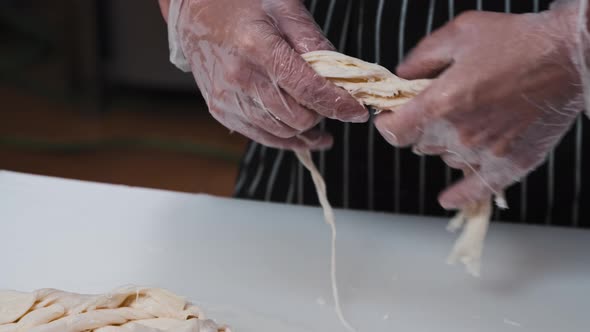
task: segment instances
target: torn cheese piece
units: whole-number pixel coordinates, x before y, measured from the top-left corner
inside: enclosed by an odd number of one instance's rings
[[[391,110],[407,102],[421,92],[430,84],[431,80],[405,80],[393,74],[385,68],[376,64],[369,63],[340,53],[329,51],[316,51],[301,55],[318,74],[328,79],[336,85],[345,89],[362,104],[372,107],[379,111]]]
[[[397,107],[409,101],[427,88],[432,80],[405,80],[395,75],[384,67],[336,52],[330,51],[315,51],[301,55],[318,74],[328,79],[336,85],[345,89],[357,100],[362,104],[372,107],[378,111],[392,111]],[[454,246],[448,259],[448,263],[462,262],[469,273],[479,277],[483,245],[491,217],[492,205],[491,201],[486,200],[475,204],[460,212],[451,221],[448,227],[449,230],[459,230],[466,221],[467,225]],[[505,199],[501,195],[495,199],[500,208],[506,206]]]
[[[107,294],[99,295],[87,295],[71,293],[53,289],[43,289],[28,293],[0,290],[0,332],[18,332],[22,331],[35,332],[74,332],[85,331],[108,332],[174,332],[178,331],[195,332],[230,332],[227,327],[219,326],[212,321],[207,319],[199,308],[188,303],[182,298],[165,290],[154,288],[142,288],[131,286],[117,289]]]
[[[491,201],[482,201],[473,204],[458,213],[450,222],[447,228],[451,233],[463,228],[463,231],[455,243],[451,252],[446,263],[455,264],[458,260],[465,265],[468,272],[474,276],[479,276],[481,267],[481,259],[484,243],[492,213],[492,205]]]

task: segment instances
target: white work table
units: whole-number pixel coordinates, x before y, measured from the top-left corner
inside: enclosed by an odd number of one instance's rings
[[[329,274],[330,234],[319,209],[272,204],[66,180],[0,171],[0,287],[25,291],[49,287],[84,293],[106,292],[119,286],[131,284],[166,288],[201,305],[210,317],[233,327],[235,331],[344,331],[333,311]],[[590,231],[493,224],[487,240],[481,278],[477,279],[466,274],[461,266],[446,266],[445,260],[456,236],[445,231],[446,220],[337,210],[338,240],[338,276],[344,314],[359,331],[442,332],[499,332],[503,331],[574,332],[590,331]]]

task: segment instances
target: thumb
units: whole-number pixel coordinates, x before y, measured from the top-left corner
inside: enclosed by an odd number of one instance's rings
[[[423,99],[420,95],[392,111],[383,112],[376,116],[374,123],[381,135],[392,145],[398,147],[405,147],[414,144],[418,142],[423,132],[423,128],[427,120],[427,115],[423,103]]]
[[[290,45],[297,53],[302,54],[314,51],[325,50],[336,50],[331,43],[323,34],[321,30],[309,12],[305,7],[301,1],[269,1],[267,8],[279,30]]]
[[[409,54],[401,64],[397,67],[396,72],[400,77],[407,79],[412,79],[433,78],[437,76],[453,63],[453,58],[454,44],[455,34],[451,25],[446,25],[429,36],[425,37]]]

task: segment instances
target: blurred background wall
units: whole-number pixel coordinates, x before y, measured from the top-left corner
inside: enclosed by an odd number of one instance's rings
[[[166,26],[161,16],[156,0],[1,0],[0,5],[0,128],[0,169],[88,180],[193,192],[204,192],[221,195],[231,194],[240,156],[245,146],[245,138],[231,134],[211,118],[191,76],[180,72],[169,63]]]

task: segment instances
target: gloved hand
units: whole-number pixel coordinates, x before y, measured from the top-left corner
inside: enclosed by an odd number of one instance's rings
[[[184,56],[192,72],[213,116],[225,126],[263,144],[273,147],[291,149],[319,149],[329,147],[333,140],[328,134],[310,130],[324,117],[352,122],[363,122],[369,119],[368,111],[346,92],[320,76],[303,60],[300,54],[316,50],[330,50],[334,48],[323,35],[300,0],[177,0],[171,2],[168,22],[172,34],[171,43],[173,57]],[[173,44],[177,38],[178,45]]]
[[[414,150],[419,153],[441,155],[445,162],[452,167],[469,171],[470,175],[444,192],[439,198],[441,205],[447,209],[463,208],[472,203],[483,201],[493,194],[497,195],[541,164],[548,154],[558,143],[583,108],[582,88],[572,57],[575,46],[575,25],[577,6],[563,5],[543,13],[518,15],[498,13],[470,12],[462,15],[422,41],[397,70],[399,76],[409,79],[438,77],[426,90],[411,101],[392,112],[383,113],[376,118],[376,127],[390,143],[397,146],[414,145]]]
[[[578,2],[578,13],[576,35],[576,47],[574,59],[579,71],[584,92],[584,96],[586,115],[590,118],[590,63],[589,59],[590,51],[590,5],[589,0],[568,0]],[[563,3],[568,3],[564,0],[562,0]]]

